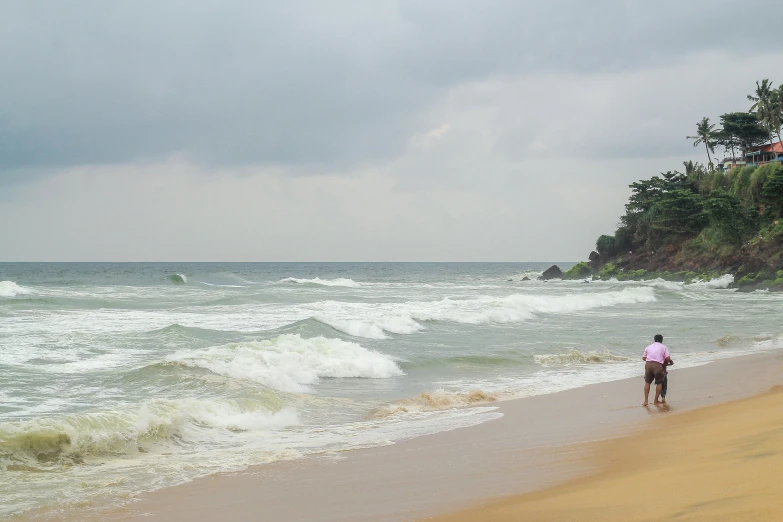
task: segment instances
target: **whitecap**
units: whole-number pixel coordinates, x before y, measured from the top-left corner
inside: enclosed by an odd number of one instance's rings
[[[304,338],[297,334],[286,334],[269,340],[243,342],[213,347],[195,352],[189,351],[178,352],[168,357],[166,361],[185,366],[203,368],[223,376],[257,382],[272,389],[288,392],[310,392],[310,386],[319,382],[320,378],[389,378],[404,374],[391,357],[367,349],[356,343],[322,337]]]
[[[5,280],[7,281],[0,281],[0,297],[14,297],[18,295],[26,295],[31,293],[31,289],[19,286],[16,282]]]

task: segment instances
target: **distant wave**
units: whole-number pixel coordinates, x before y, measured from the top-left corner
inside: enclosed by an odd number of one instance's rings
[[[584,352],[576,349],[572,349],[566,352],[555,354],[538,354],[533,356],[536,363],[546,366],[558,365],[581,364],[594,364],[629,361],[630,358],[614,354],[607,350],[601,351],[590,351]]]
[[[167,279],[174,284],[182,285],[187,283],[187,278],[185,275],[181,274],[172,274],[168,276],[167,275]]]
[[[238,400],[223,401],[211,400],[184,399],[180,400],[155,400],[144,403],[136,411],[108,411],[95,413],[73,414],[60,417],[48,417],[32,420],[0,423],[0,462],[4,462],[7,469],[45,469],[66,464],[79,464],[92,457],[139,453],[152,445],[189,442],[197,442],[205,437],[219,438],[233,431],[248,431],[278,429],[299,423],[296,411],[290,407],[275,411],[262,401]],[[204,428],[216,430],[205,434]]]
[[[442,390],[431,392],[425,392],[415,398],[404,399],[382,407],[373,412],[373,417],[382,418],[404,413],[442,410],[490,403],[500,399],[500,395],[480,390],[472,390],[468,392],[450,392]]]
[[[361,284],[351,279],[346,278],[324,279],[317,277],[310,279],[288,277],[277,282],[280,283],[286,283],[307,284],[324,286],[335,287],[345,287],[354,288],[362,286]]]
[[[245,288],[245,286],[241,285],[221,284],[216,284],[199,281],[199,283],[207,286],[216,287],[240,288]]]
[[[0,281],[0,297],[14,297],[18,295],[24,295],[32,293],[30,290],[24,287],[19,286],[15,282],[6,280],[7,281]]]
[[[317,314],[315,319],[350,335],[375,339],[383,339],[387,337],[386,333],[409,334],[425,329],[421,322],[432,321],[447,321],[465,324],[501,324],[523,322],[544,314],[565,314],[625,304],[647,303],[656,301],[654,288],[648,287],[631,287],[620,291],[593,293],[569,294],[560,296],[517,294],[505,297],[483,296],[471,299],[444,299],[437,301],[409,302],[391,305],[388,309],[377,312],[364,313],[367,317],[352,318],[334,317],[328,314]]]
[[[177,352],[167,358],[168,363],[206,369],[214,373],[233,378],[254,381],[273,389],[288,392],[309,392],[311,385],[316,384],[320,378],[389,378],[404,374],[391,357],[366,349],[356,343],[322,337],[304,338],[297,334],[285,334],[270,340],[243,342],[213,347],[205,350]]]

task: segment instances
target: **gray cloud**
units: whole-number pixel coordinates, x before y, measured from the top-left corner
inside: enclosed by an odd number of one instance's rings
[[[685,138],[700,118],[747,108],[746,96],[756,80],[783,70],[783,53],[777,50],[775,2],[557,2],[475,1],[379,2],[150,2],[5,2],[0,9],[0,220],[0,260],[367,260],[576,260],[584,257],[599,234],[613,231],[632,182],[704,157]],[[737,21],[764,12],[752,30],[738,29]]]
[[[367,162],[389,160],[401,154],[420,123],[420,112],[460,84],[518,75],[566,73],[580,75],[607,74],[659,66],[688,54],[709,51],[745,56],[778,46],[777,16],[756,16],[779,7],[773,0],[737,2],[707,0],[686,2],[583,1],[537,2],[502,1],[252,2],[149,1],[109,2],[98,1],[4,2],[0,19],[0,58],[0,169],[157,160],[181,152],[195,161],[211,165],[266,164],[351,168]],[[754,31],[737,31],[736,20],[754,14]],[[558,104],[557,100],[544,96],[540,104]]]

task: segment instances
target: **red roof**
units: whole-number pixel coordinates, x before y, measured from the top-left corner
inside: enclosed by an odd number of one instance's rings
[[[774,143],[761,146],[752,147],[747,150],[750,152],[756,152],[756,151],[764,153],[774,152],[779,153],[783,153],[783,144],[779,141]]]

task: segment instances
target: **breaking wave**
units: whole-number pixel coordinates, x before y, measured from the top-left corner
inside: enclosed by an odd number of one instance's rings
[[[298,393],[311,391],[310,386],[319,382],[320,378],[388,378],[403,375],[402,371],[391,357],[365,348],[356,343],[322,337],[304,338],[297,334],[285,334],[273,339],[238,343],[214,347],[195,352],[178,352],[168,357],[167,361],[171,364],[202,368],[227,377],[253,381],[279,391]]]
[[[400,316],[392,316],[380,318],[376,321],[366,321],[354,319],[333,319],[322,316],[315,316],[314,319],[335,329],[353,336],[374,339],[385,339],[389,337],[385,333],[402,334],[410,334],[423,330],[424,326],[419,323],[411,316],[402,315]]]
[[[442,390],[431,392],[425,392],[414,398],[404,399],[382,407],[374,411],[373,416],[377,418],[383,418],[398,414],[405,413],[442,410],[484,404],[496,401],[502,398],[496,393],[491,393],[480,390],[473,390],[465,393],[461,392],[450,392]]]
[[[599,351],[590,351],[584,352],[576,349],[572,349],[566,352],[557,354],[542,354],[534,355],[535,362],[544,366],[579,364],[594,364],[629,361],[629,358],[611,353],[609,350]]]
[[[187,278],[185,275],[181,274],[172,274],[168,276],[167,277],[167,278],[171,283],[179,285],[182,285],[187,283]]]
[[[14,297],[18,295],[25,295],[30,294],[30,290],[24,287],[19,286],[15,282],[6,280],[7,281],[0,281],[0,297]]]
[[[257,400],[236,400],[228,401],[186,399],[182,400],[151,400],[132,412],[109,412],[73,414],[57,418],[50,417],[33,420],[0,423],[0,469],[39,469],[67,464],[79,464],[91,457],[129,455],[148,452],[154,446],[206,442],[239,431],[259,431],[284,428],[299,423],[297,412],[292,408],[284,408],[276,411],[270,410],[269,405]]]
[[[654,288],[649,287],[635,287],[612,292],[551,296],[516,294],[506,297],[483,296],[471,299],[454,299],[446,298],[438,301],[409,302],[381,307],[369,313],[376,316],[361,319],[335,318],[325,314],[316,315],[315,319],[349,335],[375,339],[385,339],[386,333],[409,334],[425,329],[421,322],[432,321],[444,321],[475,325],[482,324],[501,324],[523,322],[544,314],[565,314],[625,304],[646,303],[656,301]]]
[[[311,279],[290,277],[281,280],[277,283],[287,283],[306,284],[333,287],[345,287],[354,288],[362,286],[360,283],[348,278],[324,279],[317,277]]]
[[[726,275],[706,281],[700,281],[692,283],[693,284],[689,286],[699,286],[707,288],[716,289],[724,289],[728,288],[730,284],[734,283],[734,276],[730,274],[726,274]]]

